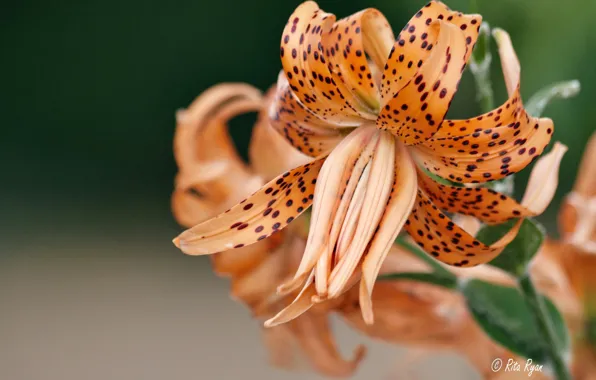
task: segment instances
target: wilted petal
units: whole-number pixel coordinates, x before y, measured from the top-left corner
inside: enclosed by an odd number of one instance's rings
[[[464,305],[455,293],[428,284],[405,281],[395,282],[384,281],[378,283],[372,296],[373,311],[375,315],[375,324],[370,324],[365,322],[361,315],[359,301],[359,290],[355,287],[347,293],[345,302],[340,310],[341,315],[350,325],[368,336],[386,341],[391,343],[423,345],[429,347],[439,347],[449,345],[455,345],[466,311]]]
[[[394,45],[384,70],[381,95],[384,101],[383,106],[408,83],[413,79],[431,53],[432,47],[437,41],[437,34],[438,30],[432,23],[440,20],[453,24],[462,31],[468,48],[464,61],[467,62],[478,37],[478,31],[483,18],[479,15],[465,15],[459,12],[452,11],[443,3],[436,1],[431,1],[411,18],[399,35]]]
[[[267,184],[261,189],[229,210],[212,219],[198,225],[184,232],[173,241],[184,252],[191,255],[201,255],[214,253],[255,243],[282,229],[310,206],[317,176],[325,159],[324,157],[285,173]]]
[[[408,145],[419,144],[433,136],[439,128],[446,114],[460,81],[461,75],[465,67],[468,48],[466,42],[466,38],[462,30],[455,25],[445,21],[433,21],[428,32],[438,36],[436,43],[428,45],[433,48],[431,53],[411,80],[405,85],[390,99],[385,104],[377,120],[377,126],[382,129],[390,131]]]
[[[444,178],[463,183],[476,183],[499,179],[522,170],[534,159],[540,155],[549,143],[554,129],[552,120],[545,118],[532,118],[523,107],[520,94],[520,66],[507,33],[498,29],[495,33],[499,49],[503,71],[510,98],[499,108],[476,118],[465,120],[445,120],[440,131],[429,140],[412,150],[416,158],[427,170]]]
[[[174,139],[174,155],[179,168],[176,184],[178,190],[184,190],[194,188],[212,201],[221,201],[236,195],[238,188],[237,183],[247,183],[252,181],[253,176],[237,152],[227,130],[227,122],[236,115],[248,112],[257,112],[261,110],[264,104],[260,91],[249,85],[231,83],[214,86],[203,93],[186,109],[178,112],[176,132]]]
[[[560,163],[567,148],[563,145],[557,142],[552,151],[540,158],[532,170],[525,194],[521,204],[512,198],[485,187],[460,187],[445,185],[437,182],[423,172],[419,170],[418,182],[420,187],[437,207],[448,212],[474,216],[487,224],[499,224],[516,217],[524,217],[537,215],[542,213],[550,203],[557,188]]]
[[[365,347],[358,346],[350,360],[344,359],[336,346],[329,321],[329,310],[316,311],[312,310],[298,318],[286,324],[264,329],[263,333],[270,357],[274,365],[288,369],[297,369],[307,363],[321,374],[334,377],[348,377],[354,373],[365,354]]]
[[[416,176],[416,168],[402,144],[396,142],[395,164],[393,186],[382,218],[372,240],[369,244],[362,266],[362,276],[360,286],[360,304],[365,322],[369,324],[373,323],[372,291],[376,278],[387,255],[407,219],[415,201],[417,189]]]
[[[334,127],[335,126],[312,114],[293,94],[283,71],[278,77],[277,88],[269,106],[269,119],[272,127],[282,136],[295,148],[299,151],[309,156],[314,157],[330,151],[340,142],[343,137],[342,132]]]
[[[308,357],[312,365],[321,373],[329,376],[340,377],[347,377],[353,374],[361,360],[364,358],[366,351],[363,346],[358,346],[354,352],[350,360],[343,359],[334,341],[329,320],[329,312],[316,312],[313,310],[290,322],[290,327],[297,338],[301,347]]]

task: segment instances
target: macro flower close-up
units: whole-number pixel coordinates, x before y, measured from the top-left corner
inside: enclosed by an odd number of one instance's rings
[[[3,60],[2,151],[0,290],[2,313],[0,328],[0,380],[202,379],[319,380],[327,379],[596,380],[596,106],[596,76],[590,64],[596,59],[596,2],[527,0],[299,0],[143,2],[136,0],[114,3],[97,0],[64,3],[35,0],[9,3],[2,11]]]
[[[467,214],[489,224],[540,214],[548,204],[558,181],[551,165],[538,175],[547,179],[520,204],[508,196],[484,187],[461,187],[456,184],[478,184],[503,178],[523,169],[543,152],[554,132],[551,119],[531,117],[523,107],[520,92],[520,66],[508,35],[503,30],[495,30],[505,82],[509,97],[503,105],[481,116],[463,120],[449,120],[445,117],[478,37],[482,20],[479,15],[466,15],[451,10],[439,2],[431,2],[415,14],[397,37],[380,11],[369,9],[340,20],[318,8],[316,3],[309,1],[299,6],[290,17],[282,35],[280,53],[283,69],[269,108],[269,123],[299,151],[312,157],[312,161],[282,174],[229,210],[182,233],[174,242],[184,253],[202,255],[248,246],[266,238],[283,229],[312,205],[309,234],[302,260],[293,278],[279,286],[280,294],[302,289],[294,302],[265,324],[270,326],[289,321],[318,303],[337,297],[359,281],[361,313],[367,323],[373,323],[371,297],[375,281],[384,259],[402,228],[427,252],[446,264],[463,267],[473,266],[489,262],[515,237],[517,227],[493,245],[486,245],[455,224],[446,213]],[[433,176],[451,180],[453,184],[440,184]]]

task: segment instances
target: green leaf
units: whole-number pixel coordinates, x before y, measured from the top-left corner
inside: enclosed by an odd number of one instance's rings
[[[455,279],[455,275],[419,247],[417,245],[413,244],[408,241],[402,236],[401,236],[396,239],[395,243],[399,246],[412,253],[418,258],[428,264],[431,269],[438,275],[445,278],[451,278]]]
[[[526,109],[529,114],[535,117],[540,117],[545,109],[552,100],[557,99],[567,99],[575,96],[580,92],[581,86],[579,80],[572,80],[570,81],[555,83],[540,90],[532,96],[525,106]]]
[[[596,348],[596,318],[593,318],[593,317],[588,319],[585,323],[585,332],[586,340],[595,350]]]
[[[516,238],[493,260],[489,264],[507,272],[518,278],[524,274],[529,263],[541,247],[545,238],[545,232],[543,227],[535,221],[531,219],[525,219],[522,224]],[[513,220],[502,224],[494,226],[484,226],[477,234],[477,239],[488,245],[495,243],[511,229],[518,220]]]
[[[378,280],[390,281],[403,280],[409,280],[428,283],[450,289],[455,289],[457,286],[457,278],[454,276],[448,277],[440,275],[436,273],[416,272],[403,272],[397,273],[386,274],[379,276]]]
[[[478,280],[472,280],[460,286],[468,307],[476,321],[491,338],[513,352],[519,355],[541,363],[546,363],[549,359],[549,353],[543,336],[539,333],[530,310],[523,296],[516,288],[501,286]],[[562,342],[565,350],[569,350],[569,340],[566,327],[561,315],[551,301],[544,297],[548,316],[553,324],[557,338]]]

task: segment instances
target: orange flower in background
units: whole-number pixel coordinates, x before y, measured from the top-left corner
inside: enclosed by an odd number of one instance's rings
[[[560,227],[563,240],[587,252],[596,253],[596,173],[593,168],[596,163],[596,134],[593,134],[586,147],[586,151],[578,172],[578,176],[572,192],[568,194],[563,203],[559,217]]]
[[[204,92],[187,109],[178,111],[174,153],[179,168],[172,200],[172,206],[175,218],[183,226],[190,227],[225,210],[283,171],[306,162],[308,158],[292,148],[279,134],[272,130],[265,115],[269,99],[251,86],[239,84],[227,84],[216,86]],[[253,245],[212,255],[212,265],[217,274],[231,278],[231,296],[247,306],[256,318],[268,318],[290,303],[292,295],[281,297],[276,294],[276,287],[291,276],[297,268],[305,247],[308,222],[305,218],[300,218],[282,233]],[[264,339],[273,363],[280,367],[295,367],[301,358],[321,373],[331,376],[348,376],[353,372],[364,355],[364,348],[359,346],[351,360],[343,359],[335,344],[328,319],[332,304],[326,304],[312,309],[301,318],[288,324],[264,331]],[[244,162],[236,150],[228,131],[228,121],[236,116],[248,112],[259,112],[259,117],[253,130],[249,150],[249,163]]]
[[[568,277],[573,286],[574,294],[567,295],[567,299],[576,298],[580,307],[571,313],[565,313],[574,339],[574,356],[573,371],[576,379],[596,380],[596,205],[596,134],[593,134],[586,147],[572,191],[564,199],[559,215],[559,227],[562,239],[561,247],[558,252],[558,258],[567,272]]]
[[[524,110],[519,92],[520,66],[508,36],[503,30],[496,33],[509,98],[499,109],[469,120],[444,120],[478,35],[481,17],[451,11],[441,2],[431,2],[414,16],[395,40],[389,24],[378,10],[368,9],[336,22],[335,16],[325,13],[313,2],[305,2],[291,15],[282,36],[281,55],[284,74],[280,76],[269,110],[269,123],[298,150],[312,157],[312,161],[282,174],[227,211],[182,233],[174,242],[183,252],[193,255],[211,254],[260,242],[284,228],[312,205],[309,234],[303,256],[294,277],[278,288],[280,295],[301,291],[293,302],[265,324],[271,326],[290,321],[318,303],[339,297],[360,280],[359,305],[366,323],[373,323],[371,298],[374,281],[402,226],[422,248],[446,264],[467,267],[491,261],[516,234],[516,228],[494,245],[487,246],[458,226],[443,211],[471,215],[487,223],[500,223],[513,218],[540,214],[548,204],[556,187],[558,165],[538,165],[537,180],[531,181],[522,203],[489,189],[451,186],[437,183],[424,170],[460,183],[480,183],[505,177],[522,169],[542,153],[550,140],[553,130],[552,120],[533,118]],[[559,145],[553,155],[561,156],[565,149]]]

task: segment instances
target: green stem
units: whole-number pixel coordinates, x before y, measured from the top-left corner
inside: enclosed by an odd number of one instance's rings
[[[494,95],[490,75],[492,56],[490,50],[490,26],[485,21],[481,26],[477,46],[473,52],[471,61],[470,62],[470,68],[475,80],[477,91],[477,99],[484,114],[494,109]]]
[[[474,76],[476,84],[478,101],[480,105],[481,112],[486,113],[491,111],[494,107],[494,96],[491,83],[490,76],[490,70],[479,67],[478,71],[476,72]],[[486,65],[489,67],[491,65]]]
[[[563,351],[561,347],[562,343],[558,341],[552,322],[549,318],[543,298],[538,293],[528,273],[526,273],[518,279],[519,286],[522,293],[525,298],[533,316],[539,331],[543,335],[546,342],[552,366],[557,380],[571,380],[572,378],[563,358]]]

